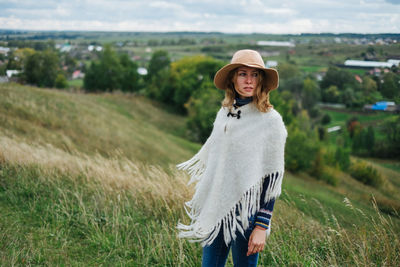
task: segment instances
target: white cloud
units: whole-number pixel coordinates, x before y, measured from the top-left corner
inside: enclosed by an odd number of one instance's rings
[[[48,0],[39,1],[35,0],[13,1],[0,0],[0,29],[66,30],[166,31],[207,31],[240,32],[289,33],[314,32],[357,32],[364,33],[387,32],[400,33],[400,0],[327,0],[323,1],[307,0],[301,0],[295,1],[283,0],[279,2],[270,0],[241,0],[237,1],[219,0],[187,0],[165,1],[119,0],[113,1],[99,0],[95,1],[63,0],[56,1]]]

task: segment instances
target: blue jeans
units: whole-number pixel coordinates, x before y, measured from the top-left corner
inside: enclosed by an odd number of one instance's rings
[[[221,267],[225,266],[229,252],[230,248],[232,248],[232,256],[235,267],[253,267],[257,266],[259,253],[253,254],[249,256],[246,256],[248,248],[248,241],[252,231],[254,228],[254,222],[255,218],[250,218],[250,224],[249,228],[244,231],[245,235],[244,236],[239,232],[236,233],[237,235],[235,240],[232,240],[228,246],[225,243],[223,235],[222,226],[218,235],[213,242],[213,243],[203,248],[202,267]]]

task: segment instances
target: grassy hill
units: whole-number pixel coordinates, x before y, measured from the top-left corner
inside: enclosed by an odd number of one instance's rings
[[[140,96],[117,94],[94,95],[73,93],[11,84],[0,84],[0,265],[78,265],[179,266],[198,266],[201,258],[200,245],[177,239],[175,227],[178,220],[187,221],[182,204],[190,198],[194,188],[186,186],[187,175],[176,170],[173,165],[190,157],[201,146],[185,140],[184,118],[167,112],[158,104]],[[379,212],[376,203],[399,206],[400,173],[393,162],[375,162],[385,181],[384,187],[377,189],[365,186],[344,173],[335,172],[340,184],[334,188],[303,174],[286,174],[283,186],[283,194],[276,206],[272,223],[272,233],[260,260],[261,266],[314,265],[399,265],[399,216],[388,216]],[[230,259],[227,266],[233,265]]]

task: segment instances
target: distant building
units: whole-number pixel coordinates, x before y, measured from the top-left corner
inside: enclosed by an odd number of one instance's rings
[[[396,66],[396,65],[393,61],[389,62],[370,61],[354,60],[347,60],[344,62],[344,66],[349,67],[369,68],[391,68],[392,66]]]
[[[400,105],[396,105],[395,102],[389,101],[379,101],[372,105],[364,105],[364,110],[379,111],[394,112],[399,113],[400,111]]]
[[[257,45],[262,46],[272,46],[289,47],[295,47],[295,44],[293,42],[281,41],[257,41]]]
[[[84,78],[85,74],[83,73],[79,70],[75,70],[72,74],[72,79],[80,79]]]
[[[8,78],[10,78],[15,75],[19,74],[21,71],[17,70],[6,70],[6,74]]]
[[[7,55],[8,53],[9,51],[10,53],[10,48],[6,47],[0,47],[0,54]]]
[[[334,126],[327,129],[328,134],[329,133],[334,132],[341,130],[341,126]]]
[[[265,66],[265,67],[270,68],[276,68],[278,66],[278,62],[277,61],[270,60],[266,61]]]
[[[137,72],[141,75],[147,75],[148,73],[147,69],[143,67],[139,67],[137,70]]]
[[[98,46],[90,45],[89,44],[88,49],[90,52],[94,51],[94,50],[98,52],[102,51],[103,47],[102,46]]]

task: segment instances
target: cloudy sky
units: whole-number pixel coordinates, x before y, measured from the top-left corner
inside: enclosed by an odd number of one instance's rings
[[[315,33],[326,32],[339,33],[343,32],[366,33],[400,33],[400,0],[248,0],[174,0],[170,1],[134,0],[117,0],[113,1],[99,0],[11,0],[6,1],[0,0],[0,29],[49,30],[85,30],[108,31],[215,31],[233,33]]]

